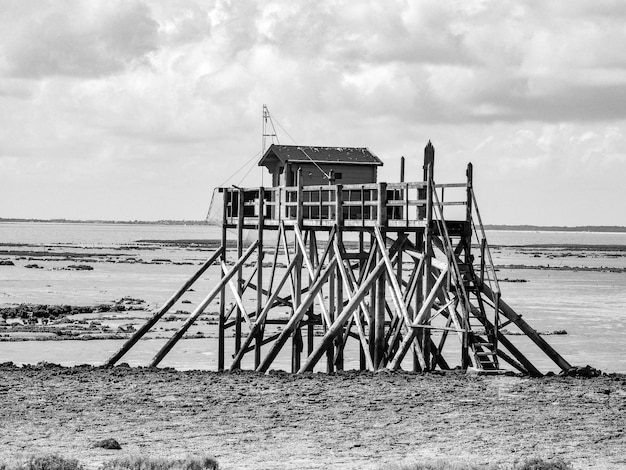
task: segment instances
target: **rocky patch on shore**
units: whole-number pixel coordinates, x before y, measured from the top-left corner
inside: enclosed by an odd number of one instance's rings
[[[111,303],[88,306],[29,304],[22,304],[6,307],[0,307],[0,341],[35,341],[127,339],[146,321],[149,308],[144,300],[130,297],[124,297]],[[143,339],[167,339],[172,335],[167,332],[178,330],[180,322],[188,317],[189,312],[184,310],[176,310],[163,317],[161,326],[156,326]],[[196,324],[217,325],[217,312],[207,312],[204,317],[198,320]],[[214,334],[202,331],[189,331],[183,338],[211,338]]]
[[[45,319],[51,321],[77,314],[111,312],[122,312],[134,310],[145,310],[146,304],[144,300],[130,297],[124,297],[109,304],[101,304],[93,306],[53,305],[37,304],[20,304],[16,306],[6,307],[0,307],[0,316],[5,320],[13,318],[19,318],[29,323],[34,319]]]

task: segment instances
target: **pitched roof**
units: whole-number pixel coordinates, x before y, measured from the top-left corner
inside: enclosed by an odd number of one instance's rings
[[[280,145],[272,144],[260,160],[258,166],[264,166],[266,161],[273,156],[278,159],[283,163],[303,162],[328,163],[357,164],[361,165],[365,164],[382,166],[383,162],[367,148],[341,147],[324,147],[310,146]]]

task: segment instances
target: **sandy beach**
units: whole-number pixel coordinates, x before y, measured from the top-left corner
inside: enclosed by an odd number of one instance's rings
[[[278,372],[263,375],[247,372],[228,374],[199,371],[118,367],[108,369],[85,366],[66,368],[48,365],[17,367],[7,364],[0,367],[0,422],[0,459],[33,453],[55,453],[76,458],[92,467],[126,453],[160,456],[181,456],[200,453],[214,455],[223,469],[389,468],[390,464],[416,463],[422,459],[480,463],[516,463],[532,457],[567,459],[576,468],[625,469],[626,376],[612,374],[593,379],[552,377],[481,376],[456,372],[443,374],[377,373],[308,374],[299,376]],[[92,447],[94,442],[109,437],[119,441],[123,450],[106,450]]]

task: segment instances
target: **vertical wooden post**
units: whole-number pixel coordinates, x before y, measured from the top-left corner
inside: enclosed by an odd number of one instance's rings
[[[265,196],[264,187],[259,187],[258,220],[258,242],[259,240],[257,259],[257,283],[256,292],[257,296],[256,303],[256,314],[255,321],[258,321],[262,310],[263,290],[263,265],[264,249],[263,245],[264,223],[264,204]],[[255,369],[259,366],[261,359],[261,347],[264,334],[264,327],[261,326],[258,330],[255,342],[255,360],[254,358]]]
[[[302,251],[299,243],[295,243],[296,252],[295,255],[297,259],[296,265],[294,269],[295,284],[294,289],[294,296],[292,300],[293,306],[292,316],[299,308],[301,303],[302,285],[302,274],[303,262]],[[301,330],[297,324],[292,333],[292,372],[294,373],[299,370],[301,359],[302,345]]]
[[[307,328],[307,355],[311,354],[314,348],[314,303],[312,303],[307,312],[308,323]],[[309,259],[313,265],[313,269],[317,269],[317,246],[315,232],[311,229],[309,239]],[[310,274],[308,285],[310,289],[313,286],[314,280]]]
[[[424,152],[424,178],[427,183],[426,198],[426,221],[424,236],[424,246],[423,250],[424,256],[424,263],[422,283],[422,293],[424,297],[428,296],[432,287],[431,274],[431,269],[432,265],[431,260],[433,255],[432,242],[433,201],[432,193],[435,189],[433,186],[434,162],[434,148],[429,140]],[[419,334],[420,341],[424,355],[426,370],[431,370],[431,347],[430,349],[431,339],[430,330],[424,327]],[[429,324],[430,316],[430,309],[427,309],[424,319],[424,324]]]
[[[386,285],[386,281],[384,272],[380,273],[376,282],[375,326],[374,366],[377,369],[384,367],[385,341],[385,331],[386,301],[385,297]],[[383,241],[386,235],[387,219],[387,194],[386,183],[378,183],[378,190],[377,223],[380,228],[383,235]],[[384,258],[379,251],[376,259],[377,263]],[[386,246],[378,246],[379,250],[386,250]]]
[[[296,373],[299,369],[301,361],[301,355],[303,347],[303,342],[300,328],[298,324],[293,331],[292,336],[292,373]],[[302,270],[302,257],[298,253],[298,261],[295,268],[296,284],[296,297],[294,300],[294,315],[301,302],[301,298],[302,278],[301,274]]]
[[[467,182],[467,191],[466,214],[466,224],[464,233],[465,255],[465,264],[471,264],[471,250],[472,228],[472,211],[473,199],[472,195],[473,181],[473,167],[472,163],[469,163],[466,170]]]
[[[473,195],[472,189],[473,185],[473,165],[469,163],[466,170],[467,182],[466,221],[463,234],[463,242],[465,254],[464,262],[468,269],[472,269],[473,261],[473,257],[471,253],[472,243],[472,217]],[[471,363],[469,356],[469,335],[465,331],[462,336],[462,361],[463,367],[469,367]],[[483,251],[480,262],[484,262],[484,248],[486,248],[486,240],[481,240],[481,251]],[[491,340],[494,344],[494,350],[496,350],[497,330],[493,332]],[[465,324],[469,326],[469,312],[465,312]],[[481,274],[481,286],[484,278],[484,270]],[[497,318],[498,313],[496,310],[495,314]],[[481,270],[483,269],[481,264]]]
[[[303,225],[304,214],[303,199],[303,187],[302,168],[299,166],[297,174],[297,209],[296,207],[297,224],[299,229],[302,229]]]
[[[341,233],[344,225],[343,204],[343,185],[336,185],[335,190],[336,191],[335,196],[335,219],[337,234]]]
[[[329,291],[329,299],[330,303],[329,308],[329,315],[331,324],[333,324],[338,314],[340,307],[337,303],[335,290],[336,284],[335,280],[336,272],[334,271],[330,273],[328,281]],[[326,370],[328,374],[334,373],[334,343],[331,342],[326,352]],[[326,334],[331,325],[326,325],[323,332]]]
[[[415,282],[415,307],[414,312],[410,312],[412,321],[414,321],[417,314],[420,311],[423,300],[422,284],[423,282],[423,265],[422,268],[417,274],[417,278]],[[419,358],[414,348],[412,348],[413,366],[413,372],[419,372],[422,370]],[[419,249],[423,249],[423,242],[424,236],[423,232],[416,231],[415,236],[415,246]]]
[[[303,255],[300,245],[296,243],[296,256],[298,260],[295,267],[295,289],[293,301],[293,315],[297,311],[301,303],[302,279]],[[303,345],[301,330],[297,324],[292,333],[292,372],[296,372],[300,368]],[[297,175],[297,195],[296,216],[298,229],[302,230],[304,217],[303,196],[303,187],[302,168],[298,166]]]
[[[408,184],[403,186],[403,208],[401,209],[403,213],[402,216],[403,223],[408,227],[409,217],[409,208],[408,204],[409,196],[409,189]],[[402,285],[403,267],[403,249],[398,250],[397,266],[397,270],[396,275],[399,285]],[[405,157],[401,156],[401,161],[400,182],[403,183],[405,182]],[[404,237],[406,233],[402,232],[398,232],[397,237]],[[393,346],[392,348],[389,350],[393,350]]]
[[[388,222],[387,211],[387,183],[378,183],[378,207],[377,222],[384,236]]]
[[[343,352],[344,348],[344,344],[343,325],[340,329],[340,333],[336,336],[334,340],[336,352],[336,360],[335,365],[337,370],[343,370],[344,360]],[[344,306],[343,291],[343,280],[339,266],[338,265],[336,272],[336,299],[337,311],[338,313],[342,311]],[[336,235],[339,246],[343,246],[343,232],[338,226]],[[343,263],[343,259],[339,259],[337,264]]]
[[[343,186],[340,184],[335,186],[336,190],[335,200],[336,206],[335,222],[336,222],[336,236],[340,246],[343,246],[343,231],[344,225],[343,202]],[[333,341],[334,347],[329,347],[329,361],[328,368],[332,368],[336,365],[337,370],[343,370],[343,334],[338,334]],[[343,280],[338,266],[331,282],[335,281],[333,288],[334,293],[335,315],[343,309]],[[336,364],[333,363],[335,354],[335,349],[337,352],[337,357]],[[339,263],[343,262],[340,258]]]
[[[219,304],[218,333],[218,371],[223,371],[225,366],[225,290],[224,288],[220,291]],[[221,262],[225,263],[227,250],[227,232],[226,228],[227,224],[227,217],[228,199],[232,194],[232,189],[224,189],[223,214],[221,239],[222,249]],[[221,268],[220,271],[220,277],[223,278],[225,274]]]
[[[240,259],[243,253],[244,238],[243,234],[244,220],[244,211],[245,207],[244,202],[244,191],[240,189],[238,191],[239,196],[238,203],[238,214],[237,237],[237,258]],[[235,311],[235,354],[238,352],[241,346],[242,326],[242,312],[238,305]],[[240,267],[237,272],[237,292],[240,299],[242,294],[243,274],[243,267]]]
[[[358,247],[360,258],[358,263],[359,269],[359,277],[365,278],[362,273],[365,264],[362,258],[364,254],[364,233],[361,229],[358,236]],[[367,369],[365,352],[361,343],[359,349],[359,364],[360,370],[365,370]],[[361,317],[363,315],[359,309],[358,315]]]
[[[370,355],[374,361],[374,366],[376,369],[375,354],[376,332],[376,318],[375,314],[377,302],[377,291],[376,286],[374,283],[370,290],[369,317],[369,343]],[[376,244],[374,232],[370,232],[369,242],[370,250]],[[367,275],[369,273],[363,273],[363,280]],[[377,256],[374,254],[374,261],[377,261]]]
[[[285,196],[285,192],[282,187],[278,187],[277,190],[276,194],[277,204],[276,208],[277,212],[277,220],[279,224],[283,221],[282,220],[287,216],[283,213],[283,209],[285,206],[283,199]]]

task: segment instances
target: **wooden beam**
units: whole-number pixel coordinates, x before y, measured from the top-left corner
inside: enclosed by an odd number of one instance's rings
[[[222,245],[201,267],[196,273],[183,284],[157,312],[155,312],[151,318],[131,336],[117,352],[113,354],[105,364],[107,366],[112,366],[120,360],[159,320],[201,276],[222,254],[224,250]]]
[[[259,242],[257,256],[257,284],[258,288],[256,290],[256,317],[260,317],[263,295],[263,268],[264,248],[263,244],[264,238],[264,227],[265,208],[264,204],[265,200],[265,191],[263,187],[259,187],[258,214],[258,219],[257,238]],[[255,344],[255,368],[260,362],[261,352],[261,348],[263,341],[264,328],[261,327],[257,333]]]
[[[338,264],[349,301],[351,300],[354,295],[355,277],[352,270],[347,270],[342,260],[343,260],[344,249],[335,239],[335,252],[340,260]],[[357,331],[361,345],[361,349],[364,355],[364,360],[369,371],[374,371],[375,367],[369,350],[369,347],[358,309],[354,314],[355,323],[357,327]],[[367,315],[368,310],[363,300],[359,304],[362,311]]]
[[[527,323],[523,320],[521,316],[516,313],[504,300],[500,299],[499,302],[499,311],[506,317],[514,322],[520,329],[524,333],[552,360],[564,371],[572,368],[571,364],[567,361],[555,350]],[[486,285],[483,285],[481,290],[491,301],[495,303],[494,294],[490,288]],[[498,336],[499,340],[501,337],[499,334]]]
[[[228,283],[236,303],[238,310],[243,316],[244,319],[247,324],[250,330],[252,323],[243,303],[242,297],[240,294],[240,289],[242,294],[244,293],[240,286],[239,289],[230,278]],[[228,272],[228,269],[225,263],[221,262],[221,268],[225,276]]]
[[[301,373],[307,371],[312,370],[317,362],[321,357],[329,344],[331,344],[335,336],[341,332],[341,329],[352,313],[380,275],[381,272],[384,268],[384,261],[380,260],[356,292],[337,317],[312,354],[306,359],[305,363],[298,372]]]
[[[302,237],[302,233],[298,227],[294,227],[294,231],[295,237],[300,248],[305,266],[309,274],[310,281],[314,275],[314,271],[311,260],[307,253],[306,247]],[[336,231],[336,227],[333,227],[329,235],[329,239],[319,264],[323,264],[329,252],[333,242]],[[327,325],[331,324],[327,309],[325,308],[322,294],[319,292],[317,299],[318,300],[323,317]]]
[[[298,307],[296,311],[287,324],[261,364],[255,371],[266,373],[269,367],[280,351],[291,333],[297,326],[301,320],[309,306],[315,299],[315,297],[326,281],[333,269],[335,269],[337,261],[334,256],[322,273],[315,276],[316,281],[309,291],[306,297]]]
[[[439,276],[435,284],[422,304],[412,324],[408,323],[407,325],[411,327],[407,334],[405,336],[396,354],[388,366],[389,369],[394,370],[398,369],[403,359],[420,330],[424,332],[423,328],[419,330],[412,327],[420,327],[427,315],[427,311],[429,311],[436,297],[438,291],[448,271],[443,271]],[[425,368],[427,364],[421,364],[421,366]]]
[[[152,367],[156,367],[184,334],[193,324],[204,311],[211,302],[224,287],[228,280],[238,273],[240,268],[254,251],[259,243],[255,241],[235,264],[230,271],[221,278],[219,282],[192,313],[178,330],[154,357],[150,365]]]
[[[291,272],[297,264],[297,259],[295,256],[287,268],[287,269],[274,291],[270,295],[266,303],[258,317],[256,318],[250,333],[245,339],[241,349],[236,354],[230,369],[231,371],[238,369],[241,360],[246,351],[249,347],[257,332],[262,327],[269,312],[274,305],[274,303],[286,281],[290,278]]]

